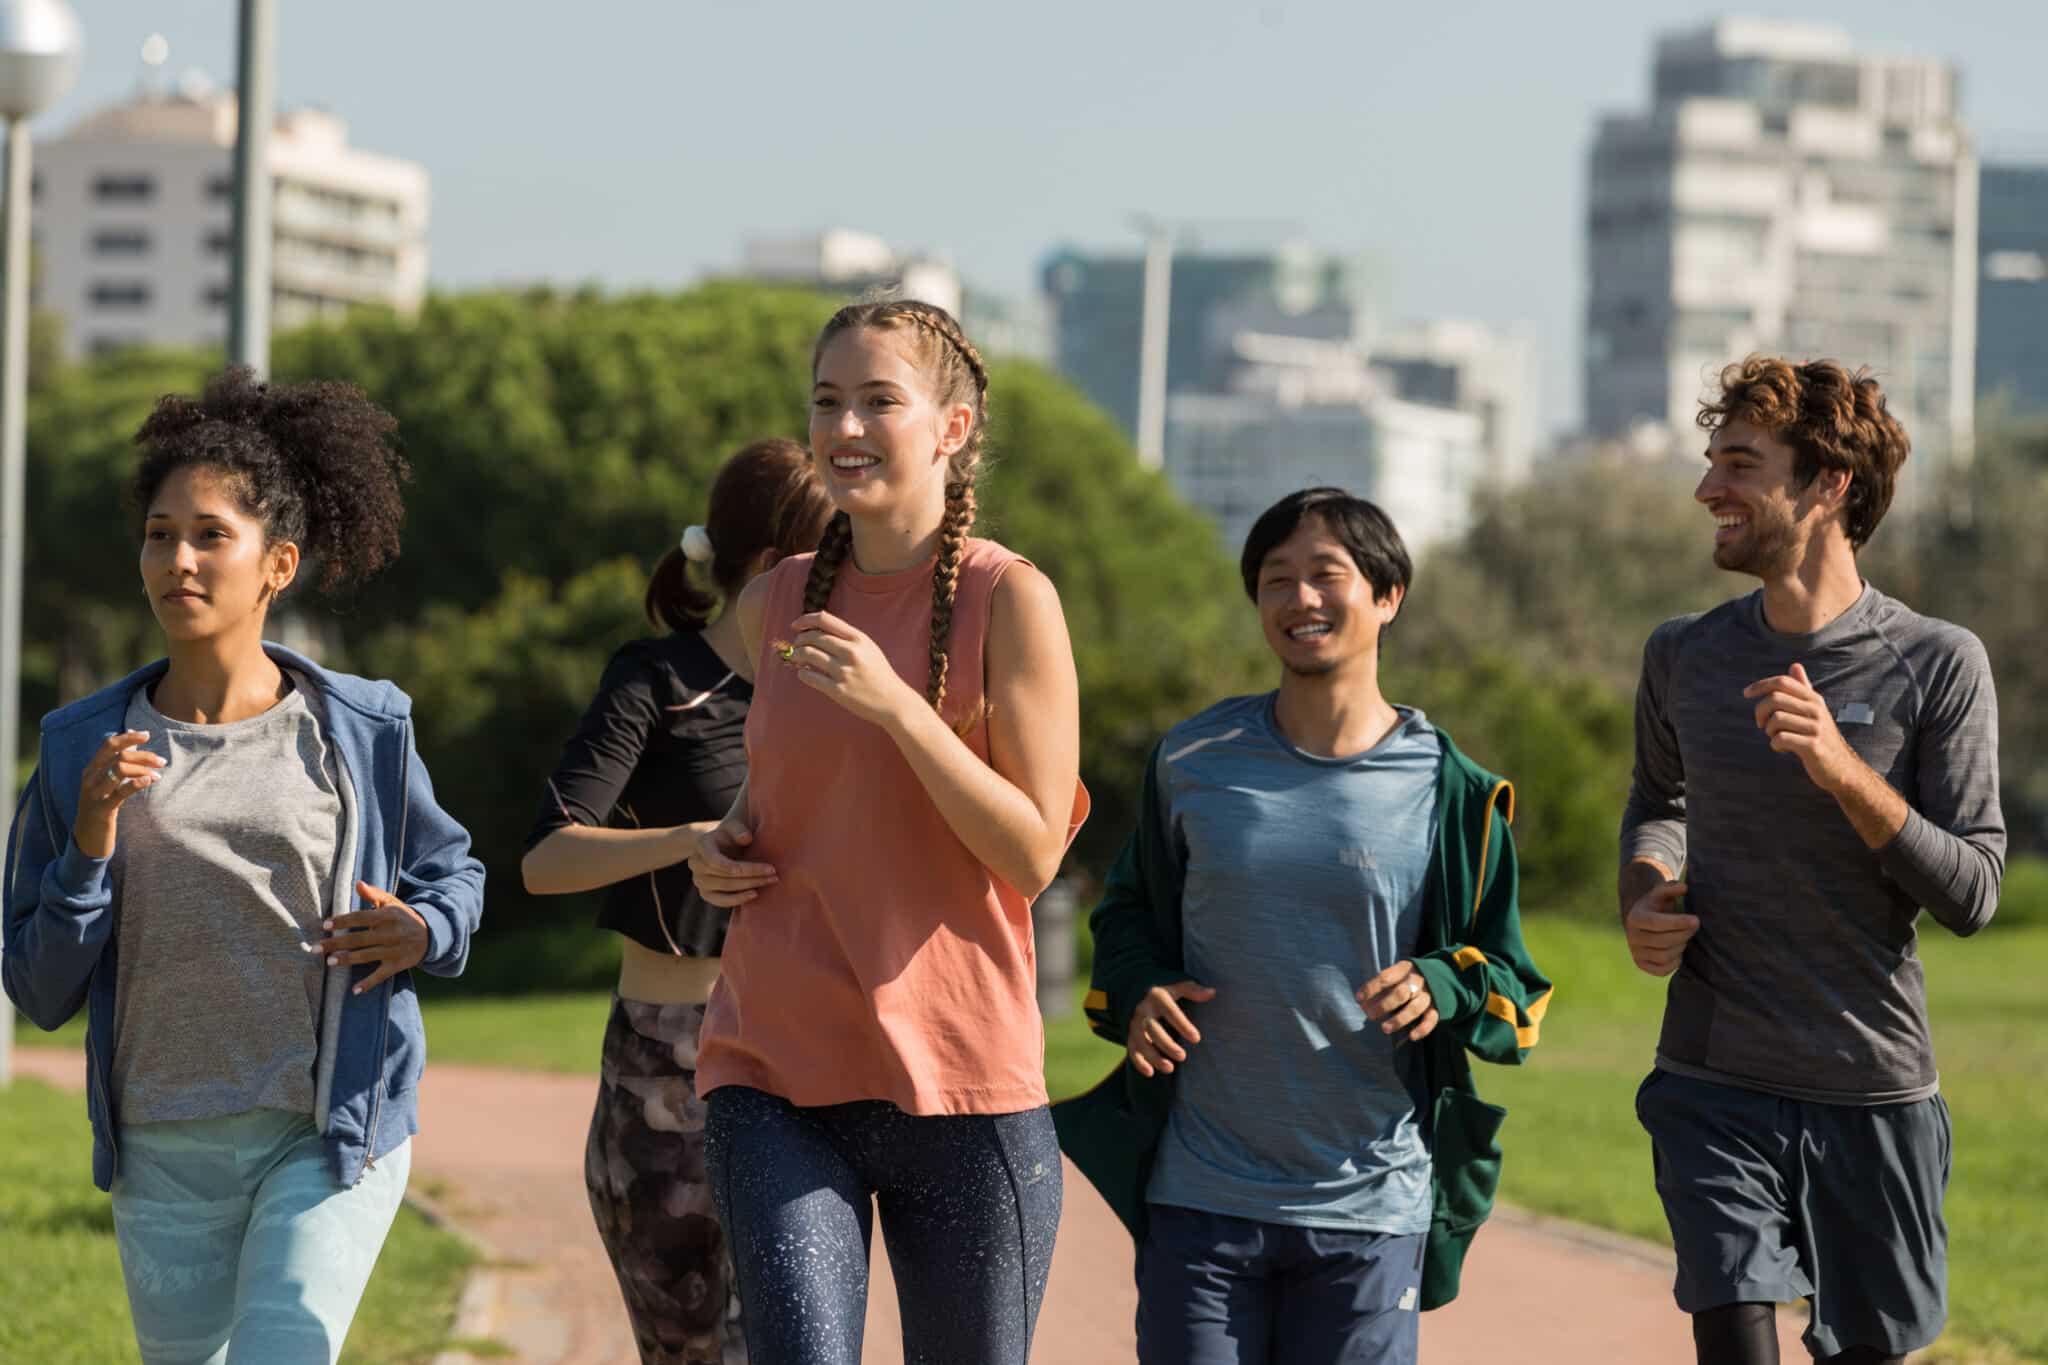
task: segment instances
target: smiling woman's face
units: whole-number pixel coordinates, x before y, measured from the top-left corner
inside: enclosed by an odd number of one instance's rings
[[[810,442],[821,473],[837,505],[856,515],[923,501],[941,502],[947,458],[964,444],[972,419],[972,408],[962,404],[944,408],[897,332],[856,326],[834,336],[819,354],[812,395]]]

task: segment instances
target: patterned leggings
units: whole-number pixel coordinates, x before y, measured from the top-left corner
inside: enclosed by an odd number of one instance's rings
[[[746,1361],[736,1284],[704,1164],[705,1107],[693,1094],[703,1005],[658,1005],[615,998],[603,1045],[601,1083],[586,1149],[586,1187],[597,1226],[615,1269],[644,1365],[744,1365]]]

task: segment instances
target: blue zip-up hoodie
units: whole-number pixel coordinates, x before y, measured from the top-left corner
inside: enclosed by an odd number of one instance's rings
[[[0,968],[6,994],[39,1027],[53,1031],[87,1008],[88,1110],[94,1135],[94,1181],[109,1191],[118,1165],[118,1122],[111,1096],[119,908],[104,860],[85,855],[70,837],[83,771],[107,736],[122,731],[131,697],[167,671],[161,659],[109,687],[49,714],[42,722],[38,768],[22,793],[8,839],[4,893],[4,948]],[[388,890],[422,916],[431,934],[423,970],[447,977],[461,973],[482,911],[484,867],[469,854],[468,833],[438,805],[413,743],[410,699],[391,683],[330,672],[281,647],[265,643],[267,654],[303,684],[340,763],[346,850],[353,850],[354,875],[336,883],[335,908],[353,907],[355,879]],[[415,1089],[425,1061],[424,1030],[409,972],[400,972],[370,994],[355,997],[347,988],[374,970],[366,964],[329,969],[319,1039],[316,1115],[339,1185],[354,1185],[367,1166],[418,1131]]]

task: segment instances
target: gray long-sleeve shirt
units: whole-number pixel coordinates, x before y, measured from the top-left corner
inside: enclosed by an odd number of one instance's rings
[[[1853,607],[1817,633],[1787,636],[1768,628],[1760,592],[1660,626],[1648,640],[1637,698],[1635,775],[1621,830],[1622,860],[1649,857],[1682,874],[1700,927],[1670,982],[1657,1060],[1668,1071],[1802,1099],[1851,1104],[1901,1103],[1934,1094],[1937,1080],[1914,923],[1921,908],[1957,934],[1974,933],[1995,911],[2007,842],[1998,796],[1996,699],[1982,643],[1959,626],[1919,615],[1867,585]],[[1755,681],[1787,672],[1801,662],[1851,748],[1905,798],[1911,810],[1901,833],[1883,849],[1869,850],[1832,797],[1813,784],[1794,755],[1773,753],[1742,690]]]

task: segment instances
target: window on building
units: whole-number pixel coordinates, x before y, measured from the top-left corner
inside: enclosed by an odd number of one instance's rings
[[[202,291],[202,304],[209,309],[223,309],[227,306],[230,296],[229,286],[222,284],[211,284]]]
[[[216,175],[209,179],[206,188],[206,193],[210,199],[223,201],[233,198],[233,179],[231,175]]]
[[[93,182],[93,196],[96,201],[134,203],[147,202],[155,196],[155,179],[147,174],[131,173],[109,173],[96,176]]]
[[[228,230],[217,229],[208,232],[205,238],[204,245],[207,252],[214,255],[226,255],[232,250],[233,234]]]
[[[146,307],[150,303],[151,291],[146,282],[98,282],[91,287],[90,298],[93,305],[98,308],[117,309]]]
[[[146,254],[150,247],[150,238],[147,232],[137,229],[106,229],[95,232],[92,239],[92,248],[95,254],[117,256]]]
[[[1769,85],[1773,94],[1788,104],[1810,104],[1841,108],[1855,108],[1859,102],[1862,70],[1856,64],[1835,60],[1820,61],[1796,61],[1773,64]]]

